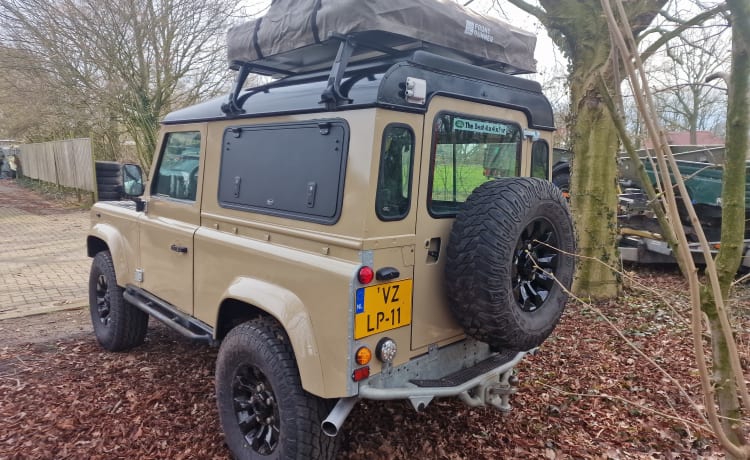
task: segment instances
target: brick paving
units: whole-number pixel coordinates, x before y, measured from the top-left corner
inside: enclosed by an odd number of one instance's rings
[[[16,184],[10,180],[0,180],[0,320],[86,306],[87,302],[87,287],[90,259],[86,256],[85,237],[89,222],[88,211],[66,208]]]

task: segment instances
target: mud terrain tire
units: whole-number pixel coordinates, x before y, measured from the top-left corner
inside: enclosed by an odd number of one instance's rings
[[[216,396],[220,420],[227,444],[237,460],[258,459],[334,459],[338,443],[336,438],[325,436],[320,425],[332,408],[333,401],[320,398],[308,393],[302,388],[298,370],[288,337],[281,327],[271,318],[260,318],[240,325],[231,330],[222,343],[218,354],[216,368]]]
[[[94,257],[90,273],[89,284],[89,301],[91,318],[95,336],[102,347],[109,351],[124,351],[135,347],[143,343],[147,332],[148,322],[148,315],[130,304],[123,297],[123,289],[117,285],[116,275],[110,251],[101,251]]]
[[[574,233],[567,204],[559,189],[549,182],[532,178],[501,178],[482,184],[470,195],[455,220],[447,247],[446,282],[452,312],[467,334],[496,348],[524,351],[538,346],[550,335],[562,315],[568,295],[560,284],[568,290],[572,282],[574,270]]]

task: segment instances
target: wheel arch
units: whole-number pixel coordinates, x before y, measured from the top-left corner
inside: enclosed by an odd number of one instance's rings
[[[241,277],[234,280],[224,294],[217,313],[215,331],[215,339],[222,340],[232,328],[244,322],[258,317],[267,316],[274,318],[284,330],[289,338],[298,368],[303,388],[310,393],[318,395],[325,394],[325,383],[323,379],[322,367],[311,319],[302,301],[292,292],[282,287],[260,280]]]
[[[87,256],[91,258],[95,257],[98,253],[103,251],[110,250],[108,245],[101,237],[89,235],[87,238]]]

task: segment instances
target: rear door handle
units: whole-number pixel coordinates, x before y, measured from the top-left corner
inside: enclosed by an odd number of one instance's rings
[[[425,246],[427,250],[427,256],[426,263],[431,264],[437,263],[440,256],[441,244],[441,237],[435,237],[425,242]]]
[[[186,253],[188,252],[188,248],[184,246],[179,246],[175,244],[172,244],[170,247],[171,250],[178,253]]]

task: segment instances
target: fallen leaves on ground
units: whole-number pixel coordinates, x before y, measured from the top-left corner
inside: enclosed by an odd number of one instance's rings
[[[643,283],[660,291],[660,295],[631,290],[618,300],[593,304],[595,309],[571,303],[559,326],[537,355],[528,357],[517,369],[521,384],[509,415],[490,408],[469,408],[454,399],[437,399],[421,412],[415,412],[406,401],[360,402],[345,424],[340,459],[465,459],[536,458],[540,459],[719,458],[721,451],[694,408],[702,402],[688,326],[681,317],[688,317],[686,286],[677,274],[648,271],[638,277]],[[60,341],[0,348],[0,459],[222,459],[230,457],[218,425],[212,381],[217,349],[187,341],[163,327],[151,327],[146,345],[128,353],[105,353],[90,335]],[[632,344],[654,362],[647,362],[594,309],[603,312]],[[739,327],[742,360],[748,359],[746,327]],[[736,311],[747,311],[747,300],[741,298],[732,305]],[[685,395],[657,366],[683,385]],[[737,318],[744,325],[744,315]]]

